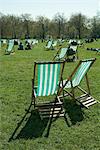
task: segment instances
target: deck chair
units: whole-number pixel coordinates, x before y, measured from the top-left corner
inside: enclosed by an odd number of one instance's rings
[[[66,55],[68,48],[61,48],[54,57],[53,60],[59,60],[66,59]],[[60,52],[59,53],[59,51],[60,51]]]
[[[76,67],[72,73],[67,80],[63,80],[63,84],[62,88],[61,85],[60,84],[61,89],[60,90],[60,94],[62,89],[63,89],[65,94],[63,95],[66,96],[70,96],[75,100],[76,100],[80,103],[87,108],[90,108],[88,107],[96,103],[97,102],[90,94],[90,90],[88,78],[87,74],[91,66],[92,66],[96,59],[94,57],[93,59],[81,60]],[[88,91],[87,89],[87,91],[81,88],[80,85],[81,82],[85,75],[86,79],[86,82]],[[80,92],[84,93],[83,95],[76,97],[75,95],[75,91],[76,87]],[[71,90],[68,90],[69,89]]]
[[[55,107],[55,116],[57,115],[57,111],[60,110],[61,112],[59,115],[62,115],[63,112],[62,111],[62,104],[58,96],[58,94],[60,82],[59,81],[59,86],[58,83],[59,79],[61,82],[62,78],[62,74],[64,69],[64,62],[35,62],[34,65],[34,70],[32,82],[32,103],[34,104],[34,108],[38,108],[39,111],[43,118],[44,117],[51,117],[52,112],[54,107]],[[43,97],[48,98],[49,98],[50,95],[55,95],[55,100],[52,102],[47,102],[47,99],[45,103],[42,101],[42,103],[40,103],[36,101],[37,99],[43,99]],[[36,84],[36,79],[37,81],[37,86],[35,86]]]
[[[96,53],[100,54],[100,48],[97,48],[96,51]]]
[[[10,40],[12,41],[9,41],[7,49],[5,51],[6,54],[11,54],[9,53],[13,52],[14,41]]]
[[[5,44],[7,43],[7,40],[6,39],[2,39],[2,43]]]
[[[54,41],[52,45],[53,47],[53,48],[57,46],[57,41]]]
[[[49,42],[48,40],[47,46],[44,47],[47,49],[52,49],[53,48],[52,45],[52,40],[50,40]]]

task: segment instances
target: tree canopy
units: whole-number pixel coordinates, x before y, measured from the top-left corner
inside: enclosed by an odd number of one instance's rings
[[[73,13],[69,19],[68,19],[63,15],[65,14],[60,14],[58,11],[58,13],[54,15],[53,19],[51,19],[51,20],[46,17],[42,16],[38,16],[34,21],[30,14],[23,14],[19,16],[11,15],[5,15],[1,13],[0,14],[0,38],[33,38],[44,39],[48,37],[48,36],[52,36],[54,38],[79,38],[92,37],[97,38],[95,37],[100,37],[100,12],[97,13],[97,16],[95,16],[92,18],[86,18],[88,17],[80,13],[74,14]]]

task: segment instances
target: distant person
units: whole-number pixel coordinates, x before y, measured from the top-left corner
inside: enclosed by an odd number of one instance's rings
[[[76,41],[72,41],[71,44],[71,45],[76,46],[77,44],[77,42]]]
[[[18,45],[18,41],[16,40],[14,40],[14,45]]]
[[[31,50],[31,45],[28,41],[25,48],[25,50]]]
[[[24,50],[24,48],[22,42],[20,42],[18,49],[19,50]]]

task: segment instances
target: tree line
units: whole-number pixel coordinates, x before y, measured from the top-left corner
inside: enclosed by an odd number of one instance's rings
[[[1,13],[0,14],[0,38],[20,38],[18,39],[31,38],[43,39],[50,38],[63,38],[61,39],[68,38],[77,38],[79,39],[84,38],[88,38],[93,37],[91,38],[96,38],[100,37],[100,13],[96,14],[98,15],[93,17],[94,18],[89,18],[86,16],[80,13],[74,14],[68,19],[64,16],[64,14],[57,13],[53,18],[54,19],[47,19],[49,18],[42,16],[38,16],[34,21],[30,14],[23,14],[19,16],[11,15],[5,15]]]

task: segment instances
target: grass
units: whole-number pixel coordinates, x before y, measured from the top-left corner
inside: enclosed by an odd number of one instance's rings
[[[48,60],[52,60],[57,51],[45,51],[44,47],[46,43],[40,43],[34,47],[31,51],[18,51],[16,46],[14,47],[15,51],[15,55],[4,55],[5,46],[2,47],[0,51],[0,72],[1,70],[0,79],[0,112],[0,122],[1,132],[0,136],[1,136],[0,140],[1,144],[0,145],[2,150],[61,150],[100,150],[100,133],[99,135],[100,127],[99,117],[100,113],[99,108],[99,104],[92,106],[89,110],[82,108],[71,100],[65,97],[65,109],[67,117],[67,121],[63,118],[59,118],[53,121],[51,125],[50,130],[48,131],[49,127],[49,121],[50,120],[46,119],[42,121],[39,116],[38,112],[32,108],[30,112],[26,115],[25,120],[24,117],[26,112],[31,102],[31,80],[33,75],[33,71],[34,61]],[[88,43],[83,46],[85,47],[79,47],[79,59],[90,58],[96,57],[97,59],[90,72],[89,73],[90,84],[91,90],[93,97],[98,100],[100,99],[100,55],[95,52],[85,50],[88,47],[100,47],[100,40],[92,43]],[[66,63],[64,73],[64,77],[67,77],[71,72],[78,62],[73,63]],[[14,139],[10,141],[9,140],[15,131],[16,127],[19,127],[17,131],[15,132]],[[83,86],[85,86],[84,81],[82,82]],[[46,137],[47,133],[48,133],[48,137]],[[24,120],[21,122],[22,118]]]

